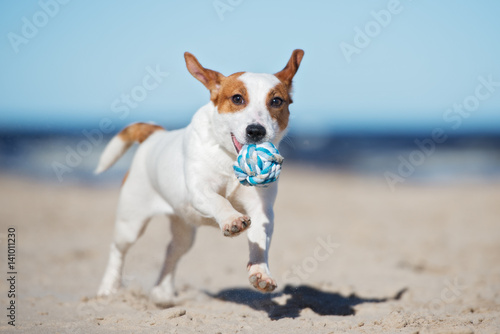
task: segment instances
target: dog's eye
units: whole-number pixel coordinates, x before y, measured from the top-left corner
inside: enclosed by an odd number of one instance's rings
[[[237,94],[232,96],[232,102],[237,105],[245,104],[243,103],[245,102],[243,98],[240,94]]]
[[[279,107],[283,104],[284,100],[278,97],[274,97],[271,101],[270,105],[273,107]]]

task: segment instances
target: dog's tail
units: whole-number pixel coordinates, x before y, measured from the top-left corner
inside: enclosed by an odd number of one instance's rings
[[[144,141],[153,133],[160,130],[165,130],[162,126],[146,123],[135,123],[128,126],[115,136],[112,139],[108,144],[101,155],[98,165],[94,172],[96,175],[106,170],[114,164],[130,147],[135,142],[141,143]]]

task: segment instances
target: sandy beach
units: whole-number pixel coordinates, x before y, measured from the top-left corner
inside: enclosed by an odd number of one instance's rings
[[[393,192],[382,180],[287,165],[282,175],[276,208],[276,225],[270,255],[271,270],[279,289],[268,296],[254,291],[247,280],[246,267],[248,256],[246,235],[228,240],[215,228],[200,228],[194,248],[182,259],[178,271],[179,305],[165,309],[158,308],[146,298],[159,273],[169,235],[168,221],[161,216],[153,220],[144,235],[128,254],[124,273],[125,287],[119,294],[110,298],[95,298],[96,292],[106,264],[120,184],[99,187],[65,183],[49,183],[0,173],[1,268],[4,275],[0,285],[2,311],[1,332],[32,333],[375,333],[499,333],[500,327],[500,184],[463,183],[459,184],[401,184]],[[7,235],[9,227],[14,227],[16,236],[15,328],[8,324],[9,286],[7,279]]]

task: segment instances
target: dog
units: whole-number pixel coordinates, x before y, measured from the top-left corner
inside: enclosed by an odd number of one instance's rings
[[[244,186],[240,184],[234,174],[232,166],[244,144],[271,142],[277,147],[286,132],[289,121],[289,106],[292,102],[292,80],[298,69],[304,54],[303,50],[295,49],[283,70],[274,74],[238,72],[226,77],[220,73],[203,67],[192,53],[185,52],[184,56],[188,71],[210,91],[210,101],[196,112],[188,126],[180,130],[168,131],[156,124],[136,123],[128,126],[110,140],[102,154],[95,172],[100,173],[112,166],[134,142],[140,143],[123,183],[118,205],[113,242],[111,246],[108,264],[98,291],[98,296],[110,295],[117,292],[121,285],[121,278],[126,252],[138,239],[153,216],[161,214],[170,218],[172,239],[167,248],[165,260],[157,283],[150,293],[151,300],[159,305],[172,306],[175,302],[174,274],[178,261],[190,248],[194,242],[197,226],[210,225],[220,228],[224,236],[234,237],[246,230],[249,242],[249,260],[247,268],[250,283],[260,292],[270,292],[276,289],[277,285],[270,272],[268,264],[268,254],[273,230],[274,218],[273,207],[277,193],[277,181],[265,188]]]

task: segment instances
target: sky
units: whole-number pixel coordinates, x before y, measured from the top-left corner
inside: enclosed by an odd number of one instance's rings
[[[42,0],[38,1],[2,1],[0,5],[0,129],[36,128],[48,130],[93,127],[106,118],[119,125],[139,121],[153,121],[168,128],[185,126],[196,110],[209,101],[209,94],[205,87],[186,71],[183,52],[192,52],[204,66],[227,75],[240,71],[275,73],[284,67],[294,49],[301,48],[306,53],[294,81],[294,102],[291,108],[291,129],[297,132],[384,131],[389,132],[428,131],[440,126],[456,131],[500,132],[500,2],[492,0],[474,1],[459,0],[309,1],[220,0],[174,1],[117,1]]]

